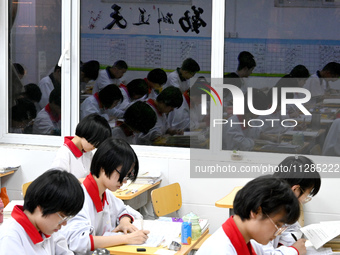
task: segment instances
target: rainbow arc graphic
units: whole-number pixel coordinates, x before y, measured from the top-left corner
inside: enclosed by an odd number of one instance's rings
[[[205,86],[209,89],[215,93],[222,107],[222,102],[220,97],[219,95],[214,88],[213,89],[210,85],[206,84],[202,84]],[[216,106],[217,104],[217,103],[213,94],[208,90],[204,88],[199,88],[202,90],[206,92],[213,100],[215,104]]]

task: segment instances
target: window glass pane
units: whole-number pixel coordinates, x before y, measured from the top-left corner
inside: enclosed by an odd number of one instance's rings
[[[211,40],[211,1],[195,0],[176,1],[173,5],[170,1],[135,1],[130,2],[105,0],[94,2],[90,0],[81,0],[81,100],[80,113],[81,119],[88,114],[96,112],[100,114],[108,120],[113,129],[113,136],[122,138],[133,144],[208,148],[209,140],[209,109],[202,116],[201,94],[210,97],[206,91],[210,92]]]
[[[339,6],[326,4],[322,1],[295,1],[295,4],[290,1],[226,1],[225,53],[224,66],[225,78],[224,83],[235,85],[235,91],[231,92],[229,88],[224,89],[224,108],[222,137],[224,150],[231,150],[336,156],[340,155],[340,149],[338,141],[340,98],[340,53],[340,36],[333,31],[339,24]],[[311,93],[311,98],[302,99]],[[330,20],[326,17],[335,17]]]
[[[60,135],[61,83],[61,69],[57,65],[61,50],[61,0],[45,0],[15,1],[13,0],[10,9],[9,52],[9,133],[16,133],[54,135]]]

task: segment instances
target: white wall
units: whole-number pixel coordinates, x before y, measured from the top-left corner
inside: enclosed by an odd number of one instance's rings
[[[180,183],[182,191],[183,205],[180,211],[180,217],[191,211],[203,218],[208,218],[211,223],[210,229],[213,233],[229,216],[228,209],[218,208],[214,206],[215,202],[223,197],[227,194],[236,186],[244,185],[249,179],[230,179],[226,178],[214,179],[203,178],[199,179],[190,178],[190,153],[189,149],[160,148],[136,146],[135,149],[140,161],[140,165],[141,169],[157,169],[161,171],[163,176],[163,180],[161,186],[176,182]],[[20,164],[21,168],[14,174],[10,176],[3,177],[1,181],[3,186],[7,188],[10,199],[22,199],[21,194],[21,184],[32,180],[49,168],[50,164],[54,157],[57,147],[25,146],[21,146],[0,144],[1,164],[10,163]],[[340,194],[340,187],[338,178],[329,179],[323,178],[320,192],[310,203],[305,206],[305,220],[306,224],[315,223],[324,220],[340,220],[340,205],[334,198],[336,194]],[[276,155],[274,154],[267,154],[249,153],[256,156],[258,164],[267,155]],[[254,165],[246,154],[244,160],[238,164],[249,165]],[[317,157],[313,159],[318,163],[327,163],[326,158]],[[272,156],[273,161],[280,162],[285,155]],[[225,163],[235,164],[226,158]],[[208,157],[212,163],[217,163],[216,161]]]

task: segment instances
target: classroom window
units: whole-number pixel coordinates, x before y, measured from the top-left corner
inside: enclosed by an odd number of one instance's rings
[[[61,132],[60,117],[61,113],[61,69],[57,64],[60,56],[61,48],[61,0],[35,0],[31,1],[9,1],[9,33],[8,92],[8,133],[31,134],[49,135],[60,136]]]

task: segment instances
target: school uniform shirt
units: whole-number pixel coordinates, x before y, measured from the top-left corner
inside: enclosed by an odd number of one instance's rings
[[[94,113],[96,113],[103,117],[108,121],[110,120],[110,118],[111,114],[110,114],[109,110],[105,109],[104,108],[101,103],[99,99],[98,93],[95,94],[87,98],[82,102],[81,107],[81,113],[80,111],[81,119],[82,119],[88,115]]]
[[[91,151],[87,152],[79,150],[76,145],[72,142],[73,136],[68,136],[64,138],[64,145],[59,148],[55,158],[52,163],[51,168],[60,168],[67,171],[71,173],[78,178],[85,178],[89,173],[93,154]]]
[[[297,255],[299,254],[296,248],[292,247],[291,245],[292,245],[296,242],[292,235],[293,233],[297,238],[301,238],[302,234],[299,230],[301,228],[300,224],[297,222],[293,224],[287,229],[287,230],[266,245],[262,245],[262,248],[264,252],[264,254],[269,255]],[[252,240],[253,243],[257,243],[259,245],[255,240]]]
[[[162,113],[160,113],[157,109],[155,104],[155,100],[149,99],[146,101],[148,105],[149,104],[156,114],[157,118],[157,120],[155,125],[152,129],[151,128],[147,134],[140,133],[137,137],[137,144],[142,145],[148,145],[152,144],[153,141],[159,137],[165,135],[166,132],[169,127],[167,118],[166,114]]]
[[[33,128],[33,134],[42,134],[47,135],[52,133],[55,135],[60,135],[61,131],[61,121],[60,116],[56,117],[52,114],[49,103],[37,114],[37,115],[34,121]]]
[[[327,135],[325,140],[324,143],[322,151],[322,155],[331,156],[339,156],[340,154],[340,119],[336,119],[332,124]]]
[[[322,96],[324,95],[327,88],[327,82],[319,76],[319,71],[317,71],[317,73],[310,76],[306,81],[304,88],[310,91],[311,95],[311,97],[315,97]]]
[[[98,76],[98,77],[95,82],[93,87],[92,94],[94,94],[98,92],[106,86],[112,84],[116,84],[117,86],[121,83],[120,79],[116,79],[115,77],[111,75],[110,70],[109,72],[110,67],[105,68],[107,69],[101,70],[99,71]]]
[[[74,253],[78,255],[82,254],[91,255],[94,248],[93,236],[110,236],[120,234],[111,232],[118,226],[120,219],[124,216],[128,216],[133,220],[136,218],[141,218],[141,215],[136,211],[130,207],[125,205],[122,200],[115,197],[111,191],[107,190],[103,193],[103,198],[100,197],[98,187],[92,175],[90,173],[83,182],[82,186],[85,196],[84,205],[80,212],[73,218],[69,220],[66,226],[61,229],[61,234],[63,234],[67,240],[70,250],[74,251]]]
[[[132,131],[126,130],[120,126],[117,126],[112,129],[112,137],[116,139],[121,139],[129,143],[130,144],[136,144],[137,137]]]
[[[176,68],[178,69],[168,75],[166,84],[164,85],[163,90],[168,87],[171,86],[172,86],[176,87],[180,89],[182,93],[186,91],[190,88],[190,80],[187,80],[181,77],[180,76],[179,72],[179,68]]]
[[[223,124],[222,131],[222,150],[235,150],[248,151],[252,150],[255,144],[253,139],[258,138],[260,134],[261,128],[252,128],[247,126],[247,121],[243,120],[243,116],[239,116],[233,115],[228,119],[228,123]],[[245,125],[242,125],[244,121]],[[242,123],[240,124],[234,124],[236,123]]]
[[[14,207],[11,216],[13,217],[3,224],[0,229],[0,255],[13,255],[13,254],[30,255],[38,254],[45,255],[69,255],[74,253],[69,250],[66,240],[59,232],[54,233],[50,236],[43,233],[39,232],[29,220],[23,211],[23,206],[18,206],[18,205]]]
[[[39,81],[38,85],[41,91],[42,95],[41,99],[39,102],[40,109],[44,108],[49,102],[49,96],[52,90],[55,88],[56,82],[53,77],[53,73],[50,74],[50,75],[43,78]]]
[[[252,242],[246,243],[241,233],[237,227],[233,219],[232,215],[222,226],[205,241],[196,253],[196,255],[255,255],[259,255],[264,254],[262,250],[261,245]]]

